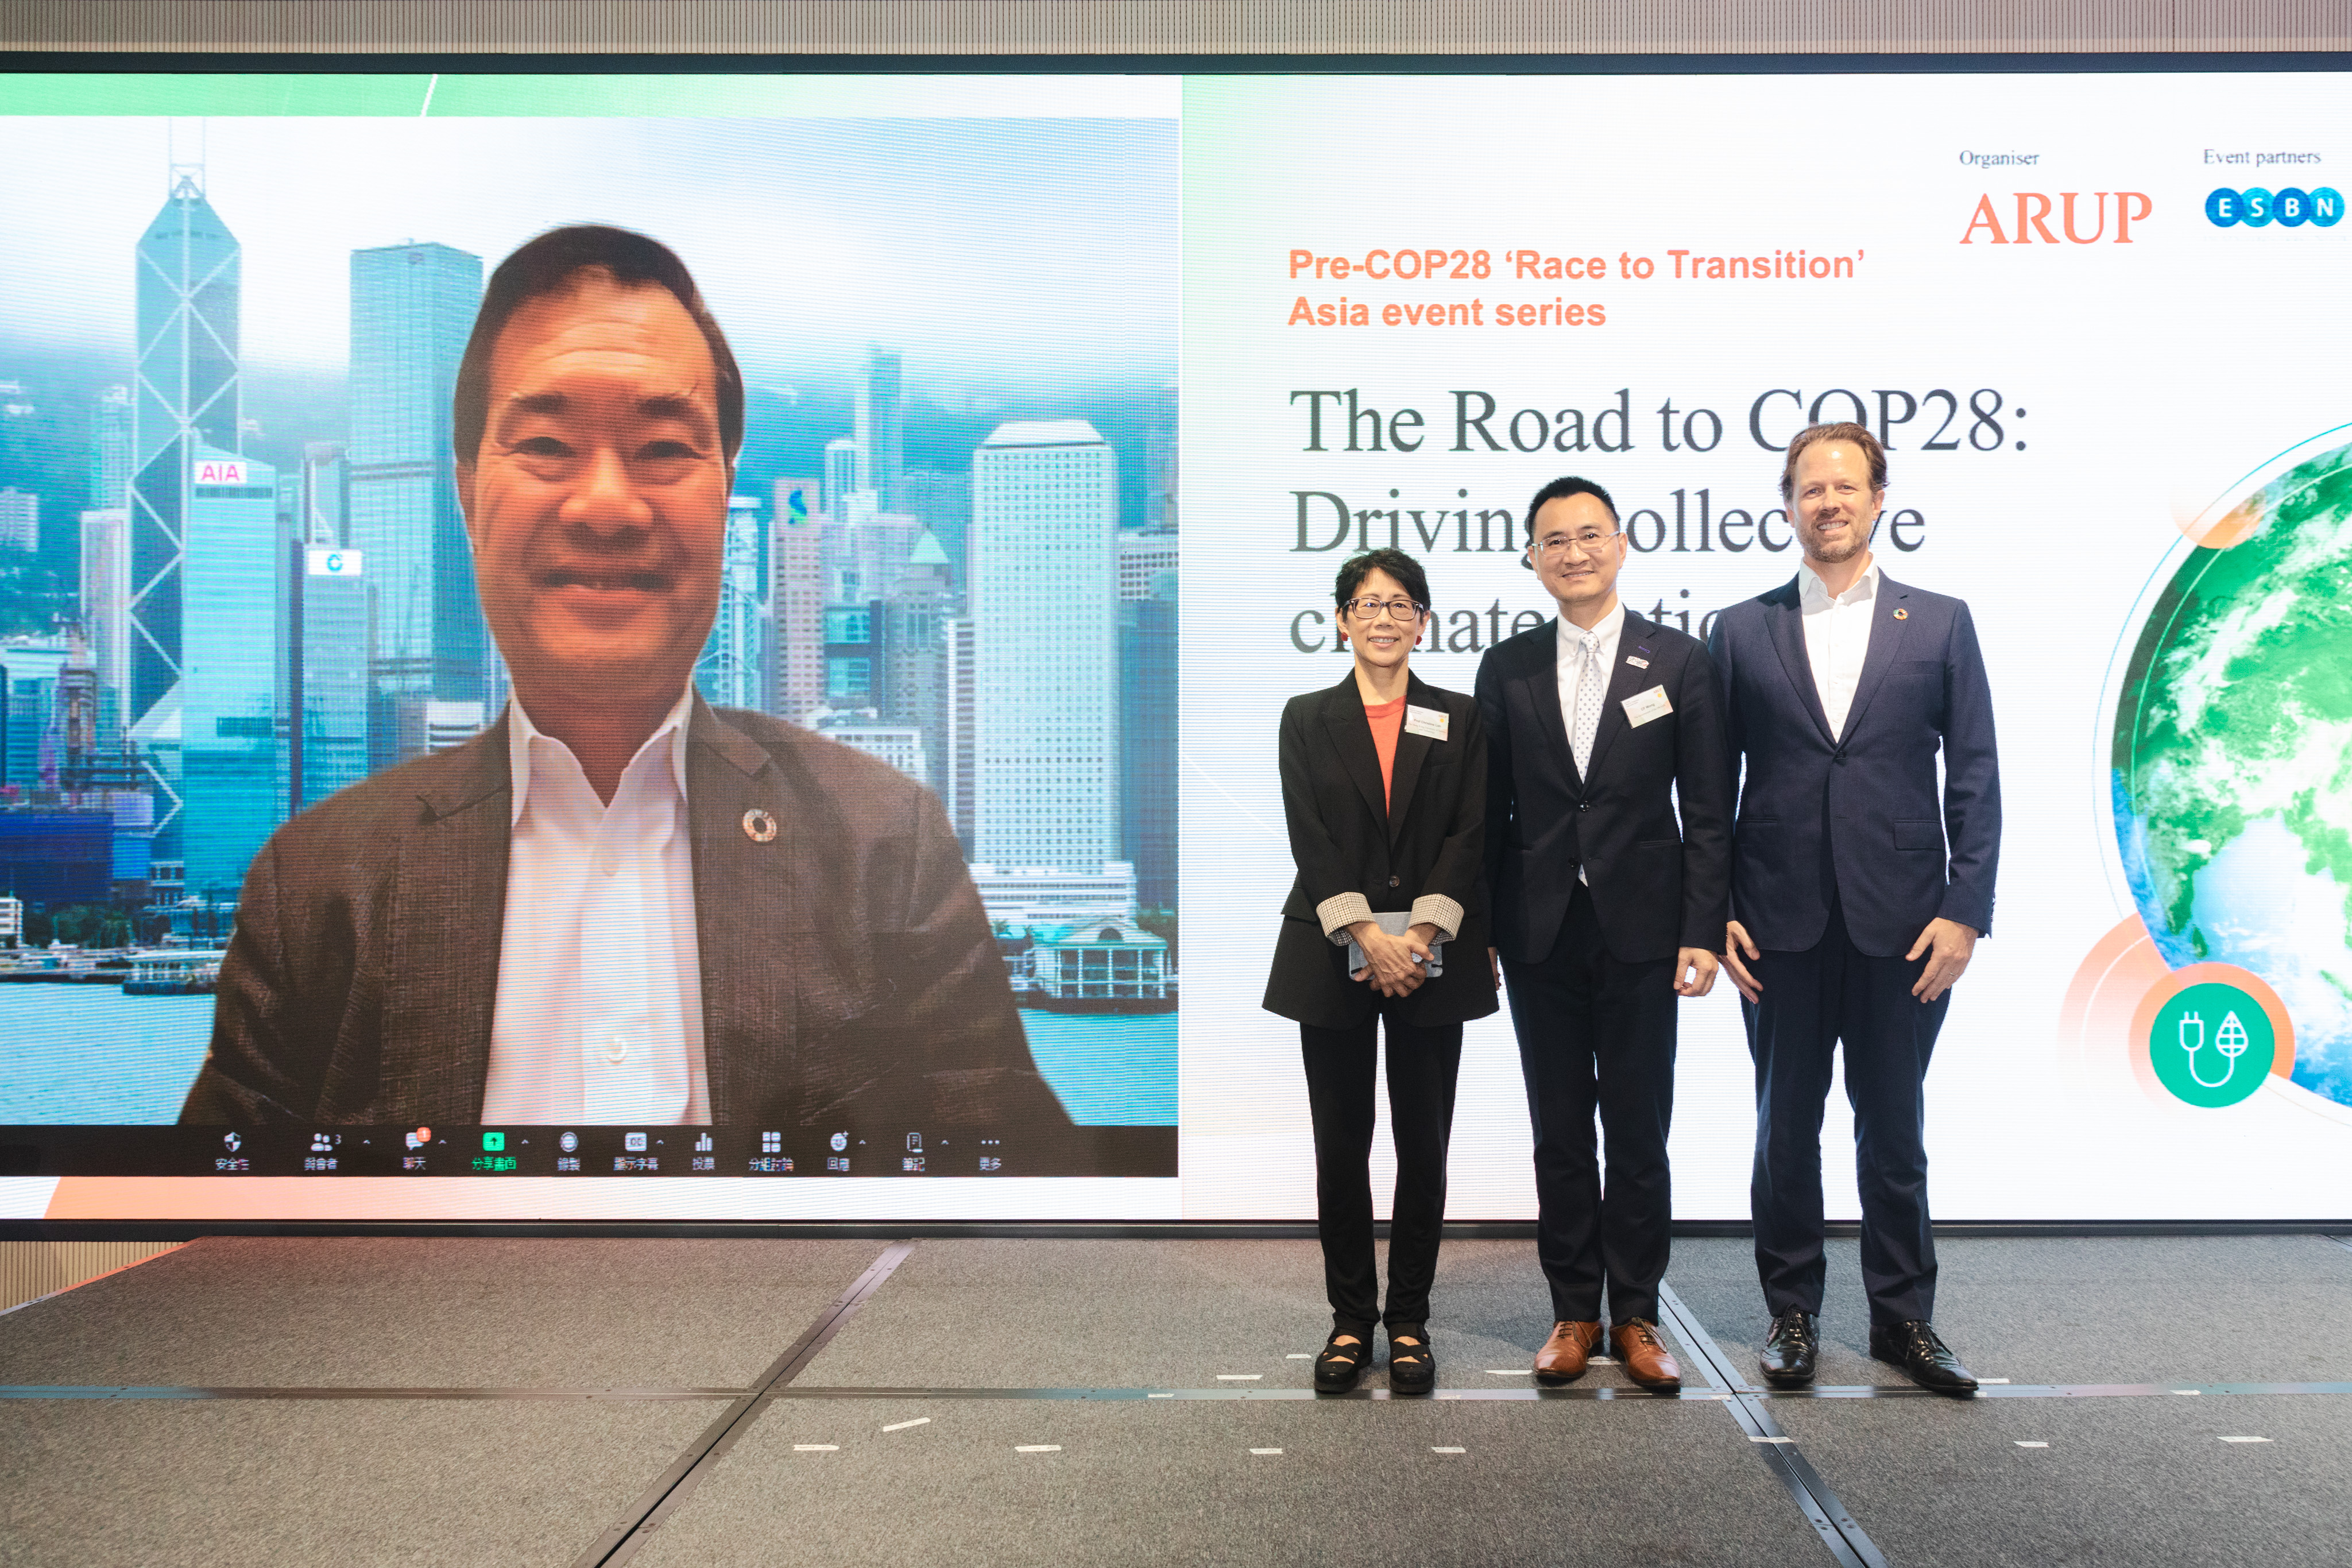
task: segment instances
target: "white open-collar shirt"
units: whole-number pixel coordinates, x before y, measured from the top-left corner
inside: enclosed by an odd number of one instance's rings
[[[1801,565],[1799,572],[1801,617],[1809,662],[1832,738],[1840,738],[1858,686],[1870,639],[1880,574],[1874,559],[1854,583],[1832,599],[1821,577],[1809,563]]]
[[[686,743],[693,695],[689,688],[629,763],[609,804],[599,800],[569,747],[538,730],[518,701],[508,707],[511,799],[509,860],[490,1054],[482,1116],[484,1124],[707,1124],[710,1119],[687,800]]]
[[[1579,685],[1585,668],[1583,643],[1586,629],[1578,627],[1563,612],[1557,620],[1556,679],[1562,716],[1573,747]],[[1590,630],[1600,638],[1593,657],[1594,678],[1599,681],[1604,696],[1616,664],[1616,657],[1627,613],[1621,599]],[[1589,885],[1589,877],[1580,864],[1579,880]],[[1589,768],[1590,757],[1579,762],[1580,772]]]

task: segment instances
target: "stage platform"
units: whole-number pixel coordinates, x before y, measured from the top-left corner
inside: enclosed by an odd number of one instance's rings
[[[1808,1396],[1759,1389],[1753,1354],[1765,1321],[1745,1239],[1677,1239],[1664,1318],[1686,1376],[1681,1397],[1650,1396],[1604,1364],[1564,1391],[1538,1390],[1527,1369],[1550,1322],[1531,1240],[1448,1239],[1433,1299],[1439,1393],[1392,1398],[1378,1369],[1349,1396],[1315,1396],[1309,1364],[1328,1324],[1312,1240],[950,1238],[915,1239],[208,1239],[0,1316],[0,1560],[12,1564],[173,1564],[216,1560],[381,1563],[717,1565],[928,1560],[956,1564],[1211,1563],[1759,1564],[2340,1564],[2352,1506],[2352,1243],[2323,1236],[1945,1239],[1938,1326],[1987,1386],[1970,1401],[1929,1396],[1870,1358],[1853,1241],[1833,1239],[1822,1385]]]

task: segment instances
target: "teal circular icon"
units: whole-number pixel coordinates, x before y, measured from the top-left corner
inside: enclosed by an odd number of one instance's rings
[[[2150,1063],[2160,1083],[2178,1099],[2194,1106],[2221,1109],[2250,1098],[2269,1074],[2274,1058],[2275,1036],[2268,1015],[2257,999],[2240,988],[2219,981],[2189,986],[2165,1002],[2156,1015],[2148,1042]]]
[[[2242,221],[2250,229],[2266,226],[2273,220],[2273,195],[2266,188],[2252,187],[2241,193]]]
[[[2300,227],[2312,216],[2312,204],[2308,193],[2298,188],[2290,186],[2282,189],[2275,193],[2273,200],[2273,209],[2277,222],[2284,227]]]
[[[2332,227],[2342,218],[2344,211],[2344,198],[2335,188],[2327,186],[2316,187],[2309,193],[2311,207],[2311,222],[2318,227]]]

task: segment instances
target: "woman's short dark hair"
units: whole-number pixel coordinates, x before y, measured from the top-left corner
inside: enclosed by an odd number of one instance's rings
[[[744,383],[737,361],[683,261],[672,250],[648,236],[608,225],[573,225],[549,230],[526,243],[499,264],[490,277],[457,372],[453,402],[453,445],[459,463],[475,463],[488,424],[491,356],[497,340],[512,317],[530,300],[562,293],[579,273],[601,269],[623,287],[656,283],[677,298],[701,333],[714,361],[720,440],[727,462],[732,465],[743,441]]]
[[[1335,604],[1343,607],[1354,597],[1369,574],[1376,569],[1385,573],[1402,586],[1412,599],[1426,607],[1432,602],[1426,575],[1420,562],[1405,551],[1391,548],[1380,548],[1351,556],[1339,566],[1335,586]]]

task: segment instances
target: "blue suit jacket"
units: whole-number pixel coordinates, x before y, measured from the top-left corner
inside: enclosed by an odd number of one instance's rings
[[[2001,818],[1990,686],[1966,602],[1892,581],[1882,571],[1864,665],[1842,735],[1832,739],[1806,653],[1797,580],[1721,612],[1708,643],[1724,690],[1726,723],[1734,773],[1746,762],[1734,827],[1731,913],[1760,948],[1802,952],[1822,939],[1833,888],[1855,946],[1875,957],[1906,954],[1928,921],[1938,916],[1990,931]],[[1944,752],[1944,786],[1937,789],[1937,750]]]

